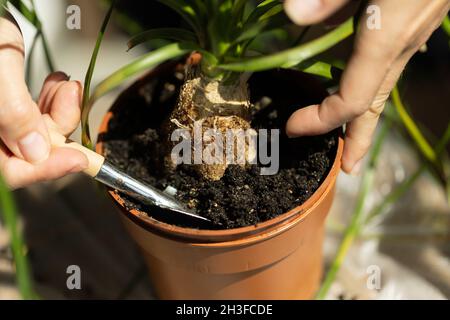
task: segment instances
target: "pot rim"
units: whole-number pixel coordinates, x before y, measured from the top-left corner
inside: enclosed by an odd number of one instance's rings
[[[163,236],[191,242],[192,245],[211,246],[216,246],[219,242],[223,246],[245,244],[269,237],[271,237],[305,219],[322,200],[332,187],[340,170],[344,143],[343,137],[341,128],[338,135],[338,143],[335,157],[331,168],[319,187],[303,204],[292,209],[287,212],[269,220],[253,225],[230,229],[213,230],[209,229],[197,229],[172,225],[155,219],[150,216],[145,212],[134,209],[129,210],[124,206],[124,201],[118,193],[110,188],[106,188],[108,193],[114,201],[126,215],[130,219],[145,229],[159,234]],[[99,135],[108,131],[108,124],[113,115],[111,108],[104,117],[101,123],[98,134]],[[98,153],[103,154],[103,141],[97,141],[95,149]],[[156,77],[158,72],[151,72],[151,74],[156,73]]]

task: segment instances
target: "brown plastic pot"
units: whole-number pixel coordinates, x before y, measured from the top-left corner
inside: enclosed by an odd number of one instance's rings
[[[157,296],[162,299],[311,299],[319,286],[322,273],[322,250],[325,218],[333,201],[335,181],[340,168],[340,163],[343,147],[343,139],[339,137],[337,152],[330,171],[319,188],[304,204],[271,220],[251,226],[226,230],[203,230],[179,227],[158,221],[139,211],[126,209],[122,198],[114,190],[108,190],[109,194],[120,209],[126,228],[142,250]],[[100,128],[100,133],[107,132],[109,121],[113,115],[110,111],[104,118]],[[145,78],[157,77],[166,68],[159,68]],[[139,86],[139,82],[122,94],[129,94]],[[96,147],[97,152],[103,153],[103,143],[99,142]]]

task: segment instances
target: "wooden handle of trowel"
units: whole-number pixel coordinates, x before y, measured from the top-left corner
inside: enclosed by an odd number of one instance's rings
[[[88,168],[84,170],[85,173],[92,177],[96,176],[100,170],[105,160],[104,157],[89,149],[79,144],[68,139],[58,131],[57,126],[50,118],[46,117],[45,120],[48,130],[51,142],[52,147],[62,147],[74,149],[79,151],[83,153],[88,158],[89,164]]]

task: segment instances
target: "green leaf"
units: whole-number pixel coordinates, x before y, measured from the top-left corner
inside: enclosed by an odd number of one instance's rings
[[[98,55],[105,32],[113,11],[117,0],[113,0],[106,14],[99,32],[93,52],[91,58],[89,66],[85,76],[83,96],[82,101],[82,105],[81,109],[82,115],[88,113],[89,113],[89,108],[88,103],[89,105],[91,83]]]
[[[450,37],[450,20],[449,16],[446,16],[443,21],[441,25],[441,27],[448,36]],[[449,47],[450,45],[450,40],[449,42]]]
[[[261,21],[266,14],[275,8],[279,8],[274,10],[277,11],[282,11],[283,9],[282,4],[277,0],[267,0],[257,5],[257,6],[250,14],[245,23],[246,24],[255,23],[253,22]]]
[[[101,82],[95,89],[87,104],[85,106],[82,111],[82,141],[84,145],[92,148],[92,143],[89,131],[89,114],[94,104],[99,98],[115,89],[127,80],[136,75],[142,72],[150,69],[165,61],[179,57],[197,49],[190,44],[177,43],[173,43],[144,55],[115,72]]]
[[[296,65],[316,55],[325,51],[351,35],[353,32],[353,19],[351,18],[332,31],[323,36],[302,45],[273,54],[261,57],[246,59],[242,61],[219,65],[219,68],[226,70],[242,72],[251,71],[259,71],[281,67],[288,68]]]
[[[332,72],[333,66],[327,63],[319,61],[316,61],[306,66],[298,66],[294,69],[297,69],[310,74],[321,76],[328,79],[333,79]]]
[[[153,39],[163,39],[175,41],[180,42],[193,42],[193,43],[197,42],[197,36],[192,32],[184,29],[176,28],[160,28],[156,29],[152,29],[138,34],[129,40],[128,45],[129,51],[133,48],[138,45]]]
[[[313,59],[304,62],[291,68],[292,69],[301,71],[306,73],[315,75],[323,77],[330,80],[335,79],[338,75],[340,76],[343,70],[338,66],[328,62],[320,61]]]
[[[240,20],[243,16],[245,8],[246,3],[247,5],[248,0],[235,0],[233,5],[232,18],[233,18],[235,22]]]
[[[232,0],[227,0],[225,1],[216,1],[213,3],[217,4],[213,6],[213,11],[209,13],[211,14],[207,28],[209,39],[209,49],[220,59],[227,51],[230,48],[233,37],[236,33],[237,29],[237,25],[233,25],[232,13],[233,9]]]
[[[11,250],[13,254],[15,264],[17,284],[22,298],[28,300],[38,298],[33,289],[33,284],[28,260],[26,254],[26,250],[24,241],[22,235],[19,230],[17,218],[17,209],[13,197],[0,174],[0,214],[2,215],[5,227],[9,234],[11,245]]]
[[[196,16],[199,17],[199,16],[203,18],[205,16],[208,14],[207,8],[203,0],[187,0],[187,1],[191,6],[194,10]]]
[[[233,41],[234,44],[249,40],[253,40],[255,38],[259,36],[264,32],[269,32],[274,29],[282,27],[288,23],[288,21],[284,15],[278,15],[274,16],[270,19],[249,25],[244,26],[241,31],[240,35],[235,38],[237,39]]]
[[[36,29],[41,30],[42,26],[40,21],[35,11],[34,10],[30,10],[26,4],[23,1],[19,0],[9,0],[9,1],[22,15],[27,20],[33,25]]]
[[[33,25],[40,34],[40,37],[42,41],[44,51],[44,55],[46,60],[47,66],[50,72],[54,72],[55,70],[54,64],[52,58],[47,40],[42,27],[42,24],[34,8],[34,1],[30,1],[33,8],[32,10],[27,7],[23,1],[19,0],[10,0],[9,2]]]
[[[437,168],[441,166],[438,162],[438,158],[435,152],[422,133],[416,124],[413,119],[408,113],[401,99],[398,87],[395,87],[392,92],[392,100],[396,110],[402,122],[421,152],[427,160],[434,164]]]
[[[2,16],[5,10],[7,0],[0,0],[0,16]]]
[[[449,16],[446,16],[443,21],[441,25],[442,29],[446,32],[449,37],[450,35],[450,20]]]
[[[280,4],[274,6],[268,10],[258,18],[258,22],[259,22],[270,19],[272,17],[282,12],[284,12],[283,10],[283,6]]]

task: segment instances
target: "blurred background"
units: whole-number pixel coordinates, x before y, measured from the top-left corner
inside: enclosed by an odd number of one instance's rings
[[[368,188],[364,188],[366,176],[356,177],[341,174],[338,179],[337,196],[328,220],[325,250],[327,267],[334,260],[340,242],[352,216],[359,213],[374,217],[362,225],[326,297],[334,299],[450,299],[450,210],[445,181],[429,170],[418,146],[398,121],[389,121],[394,123],[387,130],[376,165],[368,167],[367,171],[373,173],[373,181]],[[20,214],[20,227],[23,232],[36,293],[43,299],[153,299],[151,283],[147,279],[145,267],[134,244],[123,230],[118,213],[104,194],[91,180],[80,175],[73,175],[54,182],[39,184],[13,192]],[[400,88],[403,103],[433,148],[450,123],[450,60],[449,37],[439,28],[428,42],[426,50],[415,55],[404,74]],[[108,1],[74,0],[35,0],[36,11],[41,20],[57,70],[62,70],[75,79],[83,82],[99,29],[108,6]],[[114,14],[103,41],[94,75],[93,85],[146,51],[144,46],[126,52],[129,36],[147,27],[179,25],[177,15],[154,1],[118,1],[118,11]],[[15,278],[15,267],[10,249],[10,239],[0,218],[0,299],[19,299],[20,295]],[[30,90],[35,98],[48,71],[39,42],[32,59]],[[97,102],[91,117],[91,132],[96,132],[101,119],[120,91],[120,89]],[[82,290],[68,290],[66,284],[68,265],[79,265],[82,271]],[[68,5],[78,5],[81,10],[81,30],[69,30],[66,26]],[[18,13],[13,11],[21,26],[29,52],[36,29]],[[346,59],[351,51],[352,38],[326,53],[338,59]],[[378,267],[381,272],[381,287],[373,289],[366,284],[372,266]],[[315,38],[324,28],[312,28],[307,34],[305,40]],[[76,130],[71,139],[80,141],[80,130]],[[395,106],[391,102],[387,107],[387,113],[394,113]],[[441,161],[448,164],[448,156]]]

